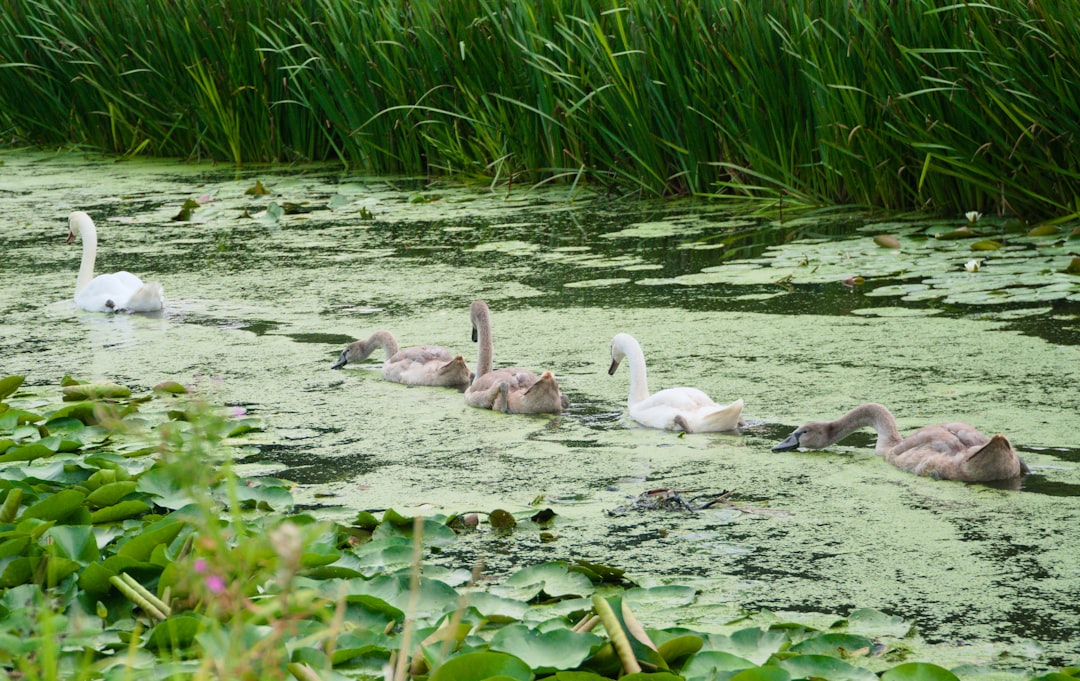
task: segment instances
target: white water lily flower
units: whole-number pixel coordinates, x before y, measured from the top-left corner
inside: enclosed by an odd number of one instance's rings
[[[981,212],[974,211],[970,211],[965,213],[965,217],[966,217],[969,223],[974,223],[979,220],[982,216]]]
[[[967,262],[964,266],[966,271],[971,272],[975,272],[979,271],[982,261],[977,259],[972,259]]]

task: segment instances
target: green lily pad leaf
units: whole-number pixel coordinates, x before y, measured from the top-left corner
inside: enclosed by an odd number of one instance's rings
[[[137,486],[137,482],[132,480],[126,480],[103,485],[91,492],[86,498],[86,503],[93,508],[100,508],[116,504],[126,496],[136,490]]]
[[[98,562],[94,562],[85,567],[79,575],[78,584],[80,588],[97,597],[107,594],[113,587],[109,579],[118,573],[114,570],[109,568]]]
[[[497,652],[470,652],[450,659],[434,670],[428,681],[482,681],[496,677],[505,677],[519,681],[531,681],[534,675],[529,665],[520,659],[508,654]]]
[[[676,636],[660,643],[657,648],[658,652],[670,668],[678,668],[686,658],[699,652],[704,644],[704,639],[700,636],[692,634],[685,634],[680,636]]]
[[[394,509],[390,508],[385,511],[383,515],[382,522],[401,527],[411,526],[413,522],[413,517],[409,516],[404,516],[395,511]]]
[[[51,556],[47,558],[46,567],[45,584],[49,587],[54,587],[72,574],[78,571],[81,567],[80,563],[65,557],[57,556]]]
[[[493,528],[501,532],[509,532],[513,530],[517,523],[513,515],[507,511],[502,509],[494,509],[489,516],[489,522]]]
[[[367,581],[353,580],[349,582],[351,593],[372,596],[379,599],[404,612],[409,609],[409,602],[412,597],[410,585],[411,577],[407,574],[379,575]],[[456,607],[459,599],[458,591],[441,582],[421,577],[415,616],[419,619],[437,616]]]
[[[995,240],[988,239],[971,243],[971,250],[981,251],[990,251],[1002,249],[1003,244]]]
[[[64,418],[73,418],[77,419],[86,425],[96,425],[98,421],[95,411],[96,407],[95,403],[90,401],[84,401],[66,405],[48,414],[50,420]],[[85,443],[87,442],[86,438],[79,438]]]
[[[790,651],[802,654],[815,654],[835,656],[842,655],[864,655],[873,649],[873,641],[866,637],[850,634],[837,634],[833,633],[820,635],[809,638],[791,646]]]
[[[1056,226],[1047,224],[1043,224],[1033,228],[1026,233],[1026,236],[1032,237],[1056,235],[1056,234],[1060,233],[1060,229]]]
[[[500,586],[493,587],[490,592],[509,597],[521,597],[514,594],[521,588],[532,594],[522,600],[528,600],[542,592],[553,598],[558,598],[575,596],[579,597],[591,595],[595,590],[593,583],[585,576],[580,573],[569,570],[568,564],[564,562],[548,562],[522,569],[512,575]]]
[[[354,594],[346,597],[348,612],[348,621],[356,626],[383,627],[389,622],[402,622],[405,617],[404,612],[382,599],[377,597],[361,594]]]
[[[913,624],[905,621],[902,617],[891,616],[874,609],[865,608],[853,611],[847,618],[847,632],[869,636],[887,636],[897,638],[904,638],[912,632]]]
[[[31,580],[39,562],[40,558],[31,559],[26,557],[18,557],[6,562],[0,561],[0,565],[4,565],[1,573],[0,571],[0,588],[10,588],[29,583]]]
[[[605,642],[603,638],[590,633],[577,633],[564,628],[542,633],[522,624],[512,624],[499,629],[491,639],[490,649],[511,654],[526,662],[536,671],[542,673],[576,668],[596,649]]]
[[[1062,271],[1068,274],[1074,274],[1072,275],[1080,274],[1080,257],[1075,257],[1074,255],[1069,265]]]
[[[895,237],[890,235],[882,234],[874,237],[874,243],[883,248],[896,249],[900,249],[900,241]]]
[[[355,550],[358,566],[368,574],[391,572],[402,569],[409,568],[413,562],[413,549],[411,541],[402,537],[386,537],[378,539],[374,539]]]
[[[248,481],[252,484],[237,487],[236,494],[242,508],[256,508],[264,510],[286,510],[292,507],[294,502],[292,495],[288,490],[274,485],[253,484],[258,481]]]
[[[64,401],[77,401],[101,399],[115,399],[131,397],[131,388],[110,382],[105,383],[83,384],[62,387]]]
[[[186,394],[188,391],[186,387],[175,381],[170,380],[159,383],[153,387],[153,392],[162,392],[170,394]]]
[[[881,681],[959,681],[958,677],[949,670],[930,663],[905,663],[884,672],[881,677]]]
[[[983,235],[977,232],[976,232],[966,225],[959,228],[948,232],[935,235],[938,240],[955,240],[960,239],[981,237]]]
[[[35,423],[43,419],[40,415],[30,412],[18,409],[9,409],[0,416],[0,429],[7,430],[13,430],[18,426],[22,424]]]
[[[0,378],[0,401],[11,395],[21,386],[26,376],[16,375]]]
[[[249,417],[232,422],[233,424],[227,435],[229,437],[236,437],[243,434],[251,432],[256,432],[264,430],[264,424],[261,418],[254,417]]]
[[[33,518],[45,520],[59,521],[69,516],[82,506],[86,496],[85,494],[73,489],[65,489],[43,499],[24,510],[22,519]]]
[[[468,605],[473,607],[487,619],[494,622],[503,622],[520,621],[524,619],[529,611],[528,605],[521,601],[509,598],[504,598],[484,591],[476,591],[468,594]]]
[[[697,653],[683,666],[681,673],[687,681],[710,680],[724,677],[726,672],[735,672],[746,669],[751,669],[759,666],[749,660],[726,652],[710,650]]]
[[[45,531],[43,536],[51,540],[48,545],[50,553],[55,556],[59,556],[87,564],[98,560],[100,556],[95,534],[90,526],[82,525],[54,525]]]
[[[821,678],[833,681],[878,681],[877,675],[870,671],[850,664],[834,657],[826,655],[799,655],[777,661],[775,664],[786,671],[794,678]]]
[[[457,535],[444,523],[432,518],[423,518],[421,526],[421,535],[424,546],[447,546],[457,541]],[[372,533],[373,539],[404,538],[411,541],[414,536],[414,521],[410,518],[407,524],[400,524],[383,522]]]
[[[337,638],[331,659],[334,665],[341,665],[354,658],[368,655],[377,654],[383,658],[388,659],[392,651],[399,647],[399,642],[379,631],[373,630],[364,630],[357,628]]]
[[[665,671],[657,672],[642,672],[630,674],[620,677],[620,681],[684,681],[684,677]]]
[[[271,194],[270,190],[266,189],[260,180],[256,180],[255,185],[245,190],[244,194],[252,196],[262,196]]]
[[[692,604],[696,598],[698,592],[691,587],[672,585],[646,588],[635,588],[627,590],[623,595],[623,600],[632,605],[646,605],[650,607],[679,607]]]
[[[579,560],[575,560],[572,565],[572,569],[583,567],[593,574],[599,577],[600,581],[618,583],[623,581],[625,574],[625,570],[619,568],[606,565]]]
[[[30,545],[32,541],[30,535],[23,535],[10,538],[0,543],[0,559],[10,558],[22,555]]]
[[[753,669],[743,670],[730,677],[729,681],[789,681],[792,677],[784,670],[778,667],[772,666],[764,666]]]
[[[714,635],[709,637],[710,647],[715,650],[726,652],[748,659],[759,665],[763,664],[775,653],[790,645],[790,637],[781,629],[764,629],[751,627],[734,632],[730,636]]]
[[[95,525],[111,523],[142,516],[152,510],[151,506],[141,500],[128,500],[93,511],[90,515],[90,522]]]
[[[362,529],[371,531],[378,527],[380,521],[371,513],[366,511],[362,511],[357,514],[356,518],[353,522],[353,525]]]
[[[199,206],[199,203],[191,199],[185,200],[177,214],[171,218],[172,221],[185,222],[190,221],[193,213]]]
[[[11,447],[2,455],[0,455],[0,463],[19,461],[29,461],[50,456],[56,453],[56,447],[51,447],[40,441],[29,444],[15,447]]]
[[[173,510],[179,509],[194,503],[194,499],[188,492],[176,479],[174,475],[161,468],[153,468],[140,476],[137,482],[137,491],[153,496],[153,503],[161,507]]]
[[[116,555],[142,562],[149,561],[154,548],[160,544],[169,544],[180,532],[184,526],[185,522],[176,518],[166,518],[150,528],[145,530],[139,535],[129,540],[119,547]]]
[[[169,617],[158,623],[148,634],[145,646],[149,649],[157,651],[171,651],[178,652],[190,648],[194,643],[197,635],[205,626],[204,618],[193,615],[186,614]]]

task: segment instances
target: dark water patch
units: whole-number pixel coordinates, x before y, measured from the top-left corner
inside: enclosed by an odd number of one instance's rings
[[[1049,476],[1036,473],[1032,473],[1025,477],[1020,489],[1025,492],[1056,497],[1080,497],[1080,485],[1053,479]]]
[[[324,344],[338,346],[345,346],[357,339],[356,338],[345,334],[321,333],[291,333],[281,334],[299,343]]]

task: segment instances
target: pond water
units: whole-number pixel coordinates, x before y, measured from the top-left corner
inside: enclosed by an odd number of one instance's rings
[[[160,162],[120,163],[75,155],[5,153],[0,166],[0,374],[25,374],[30,388],[56,386],[65,373],[86,380],[109,379],[143,390],[167,378],[195,386],[211,400],[240,406],[268,420],[263,445],[243,461],[243,472],[294,479],[296,499],[320,515],[347,522],[359,510],[439,513],[552,508],[558,515],[550,542],[528,527],[507,538],[472,534],[431,560],[468,569],[479,560],[491,576],[548,559],[581,559],[621,567],[642,584],[686,583],[701,590],[694,606],[644,612],[645,624],[725,631],[748,610],[771,610],[828,624],[828,615],[868,606],[918,623],[920,659],[1034,669],[1077,661],[1075,641],[1080,632],[1080,441],[1080,277],[1062,272],[1080,249],[1069,228],[1032,238],[1012,225],[984,217],[972,227],[1005,246],[995,251],[972,250],[972,239],[935,239],[967,222],[832,213],[742,217],[712,203],[636,201],[562,189],[462,189],[410,179],[363,178],[331,168],[243,169]],[[513,416],[467,408],[454,390],[403,387],[380,380],[377,361],[337,372],[328,368],[347,342],[385,327],[404,345],[444,344],[476,362],[467,307],[480,297],[491,305],[496,364],[554,370],[573,405],[562,417]],[[896,413],[902,431],[957,418],[1009,436],[1033,470],[1018,491],[920,478],[895,469],[874,455],[869,432],[822,452],[771,453],[770,448],[803,421],[835,417],[865,400],[883,402]],[[692,384],[722,403],[741,396],[750,425],[740,434],[679,435],[639,428],[625,418],[628,371],[607,376],[609,340],[620,330],[633,334],[645,349],[651,389]],[[86,209],[99,224],[98,273],[125,269],[165,285],[166,309],[159,315],[105,315],[78,311],[71,300],[81,249],[64,243],[67,214]],[[712,497],[731,490],[728,502],[700,512],[615,511],[646,490],[667,487]],[[190,221],[173,221],[186,198],[200,202]],[[900,250],[875,245],[877,234],[896,236]],[[246,195],[258,178],[272,194]]]

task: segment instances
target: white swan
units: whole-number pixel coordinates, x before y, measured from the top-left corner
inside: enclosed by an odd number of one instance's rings
[[[490,326],[490,310],[483,300],[475,300],[471,306],[472,338],[479,343],[478,360],[475,379],[465,392],[465,401],[470,406],[513,413],[561,413],[563,409],[569,406],[569,401],[560,391],[556,379],[550,371],[546,371],[538,378],[533,372],[519,368],[504,368],[492,370],[493,345]]]
[[[980,482],[1018,478],[1030,471],[1018,456],[1008,439],[999,433],[990,438],[966,423],[953,422],[923,427],[906,438],[901,438],[894,418],[885,406],[874,403],[866,403],[855,408],[835,421],[809,423],[798,428],[784,441],[774,447],[772,451],[785,451],[801,448],[816,450],[824,449],[862,427],[871,426],[877,433],[876,452],[896,467],[915,474],[941,479]]]
[[[698,389],[686,387],[667,388],[651,395],[648,390],[646,364],[642,350],[637,340],[625,333],[616,334],[611,343],[611,363],[608,373],[613,376],[623,358],[627,359],[630,372],[630,389],[627,403],[630,417],[640,424],[652,428],[671,430],[680,429],[688,433],[732,430],[744,423],[741,418],[743,401],[738,399],[727,405],[719,405]]]
[[[331,368],[338,369],[351,362],[358,362],[369,356],[376,348],[381,347],[386,355],[381,372],[385,380],[409,385],[442,386],[465,388],[471,381],[471,374],[462,355],[454,355],[446,348],[438,346],[417,346],[399,350],[397,342],[390,332],[379,329],[367,339],[353,342],[342,351],[338,360]]]
[[[137,276],[125,271],[97,276],[93,274],[97,249],[97,233],[93,220],[83,210],[70,213],[67,242],[72,243],[80,235],[83,242],[83,253],[75,290],[74,302],[82,309],[95,312],[148,312],[161,310],[163,306],[163,286],[159,283],[143,283]]]

